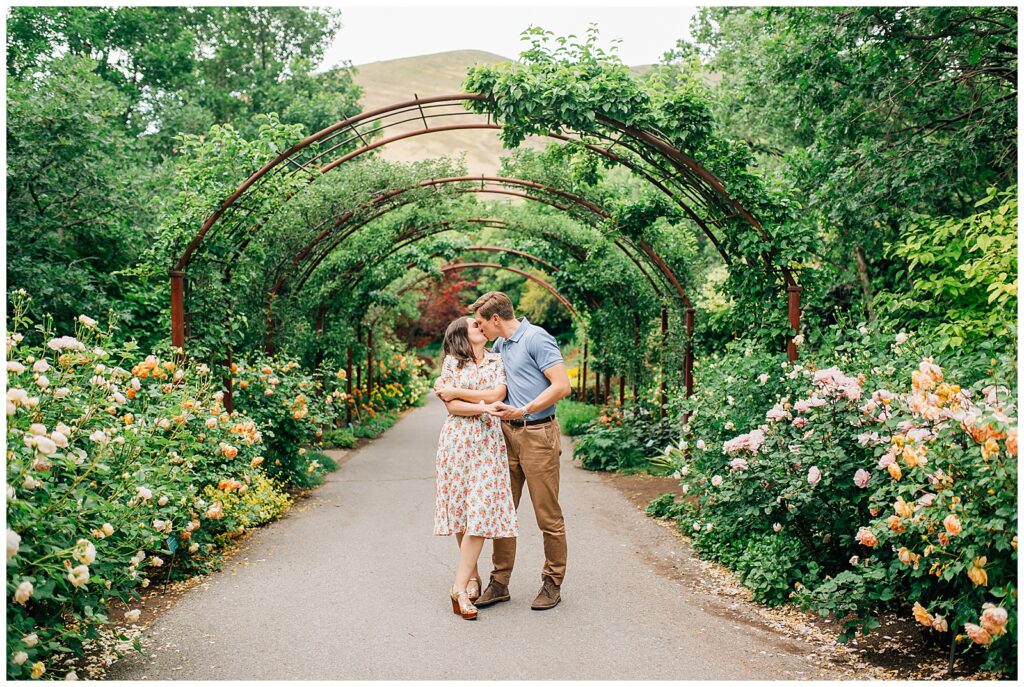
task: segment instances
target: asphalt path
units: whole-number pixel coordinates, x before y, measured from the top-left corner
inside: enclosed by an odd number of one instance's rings
[[[611,483],[571,463],[571,442],[563,437],[561,501],[566,520],[569,564],[558,607],[534,612],[529,606],[540,586],[543,546],[526,492],[520,506],[520,542],[510,588],[512,601],[481,609],[478,621],[467,621],[453,614],[448,596],[457,555],[454,538],[432,536],[436,440],[445,415],[442,403],[434,399],[409,413],[379,439],[362,448],[309,497],[279,521],[257,531],[213,574],[160,616],[146,632],[143,655],[133,653],[113,664],[107,679],[148,680],[548,679],[828,679],[801,645],[726,612],[725,604],[663,570],[667,563],[689,555],[676,536],[641,514]],[[487,544],[480,565],[486,582],[491,547]]]

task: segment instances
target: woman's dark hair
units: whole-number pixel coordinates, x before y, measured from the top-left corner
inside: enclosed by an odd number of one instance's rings
[[[443,348],[445,355],[449,355],[456,359],[458,368],[461,369],[466,363],[475,362],[475,356],[468,335],[468,317],[463,316],[456,319],[447,327],[444,337]]]

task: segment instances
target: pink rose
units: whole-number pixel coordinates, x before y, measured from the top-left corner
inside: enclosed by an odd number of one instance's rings
[[[858,469],[854,477],[854,481],[856,485],[860,488],[866,488],[870,480],[871,474],[867,471],[862,469]]]
[[[808,483],[812,486],[816,485],[820,480],[822,476],[820,470],[815,466],[813,466],[809,469],[807,479]]]

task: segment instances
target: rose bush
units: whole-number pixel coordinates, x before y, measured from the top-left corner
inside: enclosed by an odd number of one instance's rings
[[[701,553],[739,571],[758,599],[775,604],[791,598],[811,609],[846,620],[843,638],[877,627],[876,613],[892,609],[915,617],[930,640],[985,650],[985,668],[1005,671],[1016,663],[1016,565],[1017,421],[1008,367],[993,358],[985,370],[969,364],[955,373],[938,365],[913,335],[877,333],[861,327],[847,341],[795,365],[766,354],[730,354],[713,359],[700,373],[701,392],[676,404],[690,418],[683,430],[684,449],[671,448],[659,459],[676,465],[686,498],[672,508],[662,503],[654,511],[680,514],[679,523]]]
[[[322,382],[318,381],[295,361],[278,357],[256,357],[248,363],[238,362],[231,365],[233,395],[235,408],[264,428],[267,474],[299,487],[314,486],[320,482],[325,471],[332,466],[325,456],[312,452],[310,448],[320,443],[324,426],[332,424],[340,408],[333,394],[322,395]]]
[[[80,316],[74,335],[55,337],[47,324],[31,332],[25,295],[14,293],[6,343],[7,479],[8,677],[54,676],[62,655],[81,653],[84,640],[95,637],[97,625],[105,622],[108,605],[128,602],[153,581],[187,575],[215,565],[217,538],[240,527],[260,524],[280,513],[282,493],[266,484],[259,467],[264,459],[263,434],[251,418],[224,411],[222,394],[205,364],[183,364],[166,354],[142,356],[131,343],[118,347],[93,319]],[[225,518],[227,493],[246,495],[258,511],[244,523]],[[28,346],[26,334],[41,335],[43,344]]]

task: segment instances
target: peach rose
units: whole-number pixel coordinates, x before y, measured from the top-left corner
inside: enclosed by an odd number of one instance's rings
[[[998,607],[990,603],[986,603],[983,607],[983,611],[981,615],[980,622],[981,626],[992,635],[1001,635],[1006,633],[1005,627],[1008,621],[1008,613],[1006,609],[1002,607]]]
[[[872,530],[868,527],[860,527],[855,537],[856,541],[867,547],[873,547],[877,545],[878,541]]]
[[[974,643],[981,645],[986,645],[992,642],[992,636],[988,631],[977,625],[972,623],[966,623],[964,627],[968,635]]]
[[[962,527],[960,522],[956,515],[950,513],[943,521],[944,526],[949,535],[954,536],[958,535],[962,532]]]

